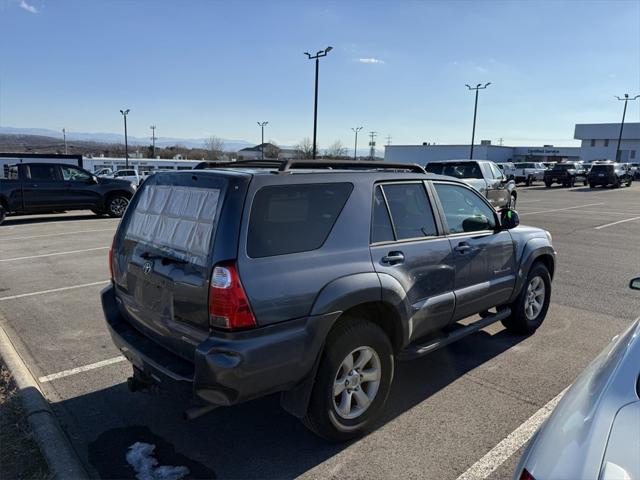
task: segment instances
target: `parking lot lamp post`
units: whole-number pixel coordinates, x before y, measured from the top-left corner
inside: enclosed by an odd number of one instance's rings
[[[357,159],[357,146],[358,132],[362,130],[363,128],[362,126],[358,126],[360,127],[351,128],[352,130],[355,134],[354,155],[354,161],[358,160]]]
[[[483,85],[478,83],[475,87],[472,87],[467,84],[466,85],[467,88],[472,91],[475,90],[475,96],[474,115],[473,120],[472,135],[469,160],[473,158],[474,143],[477,111],[478,99],[478,93],[480,89],[486,89],[491,83],[489,82]]]
[[[264,160],[264,127],[268,124],[268,120],[263,122],[257,122],[258,126],[262,127],[261,128],[261,159]]]
[[[156,125],[151,125],[150,128],[152,131],[152,135],[151,140],[152,138],[152,158],[155,158],[155,142],[156,138],[155,133]]]
[[[130,110],[126,109],[127,110],[120,110],[120,112],[123,116],[124,120],[124,124],[125,146],[125,168],[127,169],[129,168],[128,155],[128,149],[127,128],[127,116]]]
[[[307,52],[303,52],[310,60],[315,59],[315,84],[314,117],[313,140],[313,151],[312,158],[316,160],[317,145],[316,141],[317,135],[317,117],[318,95],[318,88],[319,66],[319,59],[326,56],[334,48],[330,46],[325,49],[319,51],[314,55],[312,55]]]
[[[623,98],[616,96],[619,101],[624,101],[623,114],[619,133],[619,137],[617,143],[615,161],[619,161],[621,140],[623,132],[625,118],[627,106],[629,100],[633,101],[640,98],[640,95],[636,95],[635,97],[631,98],[625,93]]]
[[[65,155],[68,154],[66,138],[66,128],[63,128],[62,130],[64,143]]]

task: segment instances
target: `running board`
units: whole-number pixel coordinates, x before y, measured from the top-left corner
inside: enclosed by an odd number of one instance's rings
[[[411,360],[423,356],[458,340],[466,336],[474,333],[492,324],[505,319],[511,315],[511,308],[504,307],[496,313],[485,317],[473,323],[455,330],[447,334],[431,339],[423,344],[414,344],[410,345],[405,349],[398,353],[396,357],[399,360]]]

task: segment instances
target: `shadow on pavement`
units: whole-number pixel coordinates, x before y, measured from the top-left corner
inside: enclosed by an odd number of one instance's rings
[[[37,215],[39,216],[27,217],[21,215],[20,218],[13,218],[9,215],[1,225],[5,226],[46,223],[51,223],[57,221],[72,221],[104,219],[109,219],[112,217],[104,216],[98,216],[92,213],[88,214],[68,215],[61,214],[48,214],[43,217],[41,213]]]
[[[53,405],[81,458],[102,478],[135,478],[135,473],[127,464],[125,458],[127,448],[137,441],[157,444],[157,457],[160,465],[187,465],[193,473],[187,478],[291,478],[302,474],[345,449],[350,444],[330,444],[313,435],[295,418],[280,408],[277,394],[232,407],[218,409],[196,420],[186,421],[181,418],[186,405],[170,398],[129,392],[125,383],[60,402]],[[394,382],[384,415],[378,427],[388,422],[424,401],[462,376],[527,338],[509,335],[502,331],[493,335],[480,331],[448,347],[416,360],[408,362],[397,362]]]

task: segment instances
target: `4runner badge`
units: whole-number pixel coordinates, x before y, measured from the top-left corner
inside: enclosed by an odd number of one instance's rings
[[[144,274],[147,275],[149,275],[152,271],[153,267],[151,262],[145,262],[143,265],[142,269]]]

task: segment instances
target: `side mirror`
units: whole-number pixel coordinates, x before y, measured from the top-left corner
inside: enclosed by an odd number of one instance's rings
[[[90,184],[97,184],[98,182],[97,176],[93,175],[87,179],[87,183]]]
[[[640,277],[632,279],[629,285],[629,286],[631,289],[640,290]]]
[[[519,225],[519,217],[518,212],[510,208],[505,208],[500,211],[500,221],[502,229],[513,229]]]
[[[483,215],[477,215],[479,216],[468,217],[463,221],[462,226],[464,232],[471,232],[487,230],[492,229],[489,219]]]

